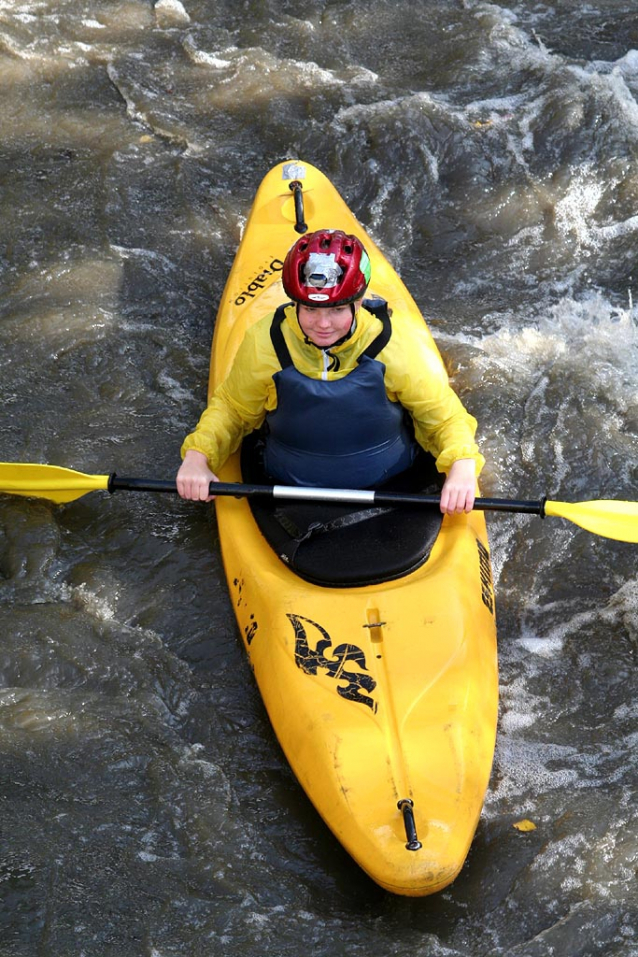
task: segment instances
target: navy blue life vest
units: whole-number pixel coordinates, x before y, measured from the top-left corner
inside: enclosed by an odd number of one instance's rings
[[[364,306],[382,321],[383,329],[357,360],[359,365],[343,378],[330,381],[310,378],[295,368],[281,330],[286,305],[277,308],[271,327],[271,339],[282,369],[274,375],[277,397],[277,408],[266,416],[264,465],[267,472],[276,483],[320,487],[355,488],[375,488],[412,465],[417,449],[407,415],[401,404],[388,400],[384,383],[385,366],[375,358],[391,338],[392,330],[387,305],[383,300],[364,301]]]

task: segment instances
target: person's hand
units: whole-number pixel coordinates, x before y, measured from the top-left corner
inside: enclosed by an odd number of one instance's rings
[[[209,494],[210,483],[220,481],[210,469],[205,455],[195,450],[188,450],[176,477],[177,490],[181,497],[188,500],[210,502],[216,497]]]
[[[440,503],[441,512],[449,514],[469,512],[473,509],[476,491],[476,467],[474,459],[458,459],[451,467],[442,489]]]

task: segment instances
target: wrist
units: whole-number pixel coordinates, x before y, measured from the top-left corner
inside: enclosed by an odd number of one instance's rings
[[[197,450],[193,449],[189,449],[184,456],[184,462],[188,461],[194,463],[201,464],[205,463],[208,466],[208,461],[207,456],[203,453]]]

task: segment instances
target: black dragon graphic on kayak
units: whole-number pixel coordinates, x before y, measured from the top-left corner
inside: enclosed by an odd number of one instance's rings
[[[288,613],[287,616],[293,626],[295,634],[295,661],[298,667],[307,674],[316,675],[320,669],[334,679],[346,685],[337,685],[337,691],[340,696],[348,700],[364,704],[376,712],[377,704],[371,696],[377,683],[367,671],[365,654],[358,646],[348,643],[343,643],[334,648],[330,657],[325,656],[326,651],[332,647],[332,639],[325,629],[316,622],[302,616]],[[313,649],[309,643],[307,625],[312,627],[321,636]],[[362,671],[346,670],[347,663],[351,663],[359,667]]]

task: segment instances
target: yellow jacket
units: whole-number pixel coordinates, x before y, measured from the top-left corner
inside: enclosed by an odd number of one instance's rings
[[[385,365],[384,382],[390,401],[398,401],[409,411],[414,423],[416,439],[425,450],[433,454],[439,471],[447,472],[456,459],[475,458],[478,475],[485,461],[474,440],[477,424],[450,386],[447,375],[432,350],[424,328],[422,333],[411,325],[401,325],[400,316],[393,316],[391,338],[376,359]],[[281,369],[270,338],[272,312],[250,328],[245,335],[228,376],[215,391],[194,432],[187,436],[182,446],[182,456],[192,448],[206,455],[212,472],[217,473],[225,461],[239,446],[244,437],[263,423],[266,414],[277,407],[277,395],[273,375]],[[365,308],[359,308],[355,332],[346,342],[328,351],[340,359],[336,372],[327,368],[331,361],[321,349],[306,343],[296,316],[296,306],[289,305],[281,328],[295,366],[303,374],[313,378],[339,379],[356,368],[358,357],[381,331],[382,323]]]

